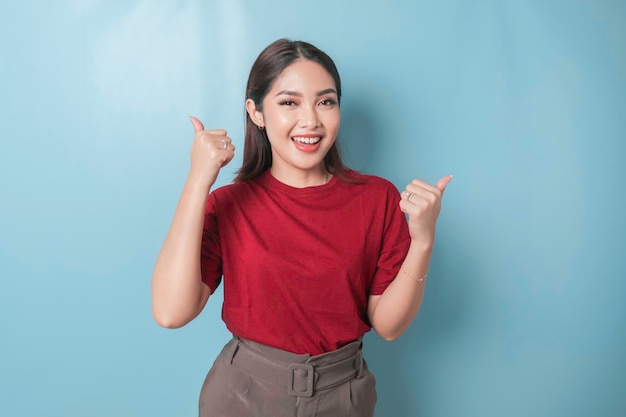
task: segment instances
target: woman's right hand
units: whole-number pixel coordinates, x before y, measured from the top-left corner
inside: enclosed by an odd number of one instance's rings
[[[220,169],[232,160],[235,148],[227,136],[225,130],[205,130],[203,124],[196,117],[191,117],[191,122],[194,126],[195,136],[191,149],[191,167],[170,227],[156,262],[152,277],[152,309],[155,320],[163,327],[174,328],[183,326],[195,318],[203,310],[212,290],[202,281],[201,268],[201,261],[198,255],[202,242],[207,194],[216,180]]]
[[[191,166],[188,180],[195,182],[196,184],[210,188],[215,183],[220,169],[231,161],[234,156],[235,147],[227,134],[226,130],[221,129],[209,130],[205,130],[201,121],[191,115],[190,120],[194,127],[195,138],[191,148]]]

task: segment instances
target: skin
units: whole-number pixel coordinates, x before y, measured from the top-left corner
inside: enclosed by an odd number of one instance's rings
[[[191,166],[169,230],[163,244],[155,265],[152,278],[152,308],[155,321],[160,325],[167,328],[177,328],[183,326],[195,318],[203,309],[211,292],[210,288],[201,281],[200,260],[199,252],[201,244],[206,197],[215,182],[220,169],[231,161],[234,155],[235,148],[225,130],[206,130],[200,121],[192,116],[191,121],[194,127],[194,139],[191,149]]]
[[[274,83],[271,89],[263,100],[261,112],[250,98],[246,102],[246,109],[252,120],[257,126],[265,128],[272,151],[272,164],[270,171],[275,178],[282,182],[295,187],[303,187],[324,184],[329,178],[323,163],[323,159],[335,141],[339,129],[340,117],[338,98],[333,79],[321,65],[307,60],[297,60],[284,70]],[[319,142],[312,144],[305,144],[293,138],[305,137],[310,141],[320,138]]]
[[[333,79],[321,65],[307,60],[297,60],[285,69],[275,81],[259,109],[252,100],[246,100],[246,109],[251,119],[256,125],[265,129],[272,148],[273,161],[270,171],[276,179],[295,188],[326,184],[331,176],[324,167],[323,158],[335,142],[340,122],[340,113]],[[152,283],[153,315],[158,324],[169,329],[183,326],[195,318],[205,306],[212,289],[201,281],[199,249],[201,244],[205,202],[221,168],[233,159],[235,148],[225,130],[206,130],[200,121],[192,116],[191,121],[194,127],[194,140],[191,150],[191,166],[171,225],[154,268]],[[411,241],[408,253],[396,278],[382,295],[370,296],[368,302],[368,316],[375,331],[386,340],[393,340],[406,331],[418,312],[423,300],[425,281],[417,279],[425,276],[428,270],[435,239],[436,221],[440,212],[443,193],[452,177],[447,176],[440,179],[434,186],[417,179],[408,184],[403,192],[399,207],[407,216]]]
[[[387,288],[382,295],[370,296],[368,300],[368,316],[373,327],[380,336],[389,341],[396,339],[406,331],[417,314],[421,306],[424,294],[425,280],[419,283],[419,278],[425,277],[428,271],[435,238],[436,221],[440,212],[443,193],[448,183],[452,180],[452,176],[447,176],[442,178],[433,186],[423,181],[415,179],[406,186],[399,204],[400,208],[408,217],[408,223],[411,241],[407,255],[396,278]]]

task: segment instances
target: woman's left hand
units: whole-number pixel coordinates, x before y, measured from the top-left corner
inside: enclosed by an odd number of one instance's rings
[[[452,176],[447,176],[442,178],[433,186],[423,181],[416,179],[406,186],[405,190],[401,195],[400,208],[404,213],[408,215],[408,222],[409,230],[412,242],[421,244],[430,248],[434,243],[435,235],[435,225],[441,209],[441,201],[445,188],[452,179]]]

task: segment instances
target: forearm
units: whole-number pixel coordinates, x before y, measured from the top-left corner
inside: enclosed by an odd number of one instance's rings
[[[208,297],[209,288],[201,282],[200,254],[206,199],[209,190],[208,186],[202,186],[188,180],[184,187],[171,225],[156,262],[152,278],[152,305],[154,318],[160,325],[170,328],[181,327],[197,316],[204,306]]]
[[[379,335],[387,340],[392,340],[397,338],[405,332],[416,316],[421,306],[426,282],[425,277],[428,271],[432,250],[432,245],[425,246],[412,243],[405,259],[397,276],[387,288],[382,295],[376,298],[374,303],[368,309],[369,316],[372,326]]]

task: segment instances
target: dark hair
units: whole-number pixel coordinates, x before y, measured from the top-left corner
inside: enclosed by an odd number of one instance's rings
[[[277,77],[290,65],[298,59],[306,59],[317,63],[327,70],[334,81],[339,103],[341,99],[341,83],[338,71],[332,59],[325,53],[311,44],[301,41],[293,41],[286,39],[279,39],[268,46],[261,52],[251,68],[246,89],[246,99],[252,99],[258,110],[262,111],[262,103]],[[242,165],[233,181],[238,182],[256,178],[272,166],[271,147],[265,131],[257,128],[246,111],[245,139]],[[343,162],[336,141],[326,154],[324,161],[326,169],[340,178],[348,180],[347,169]]]

